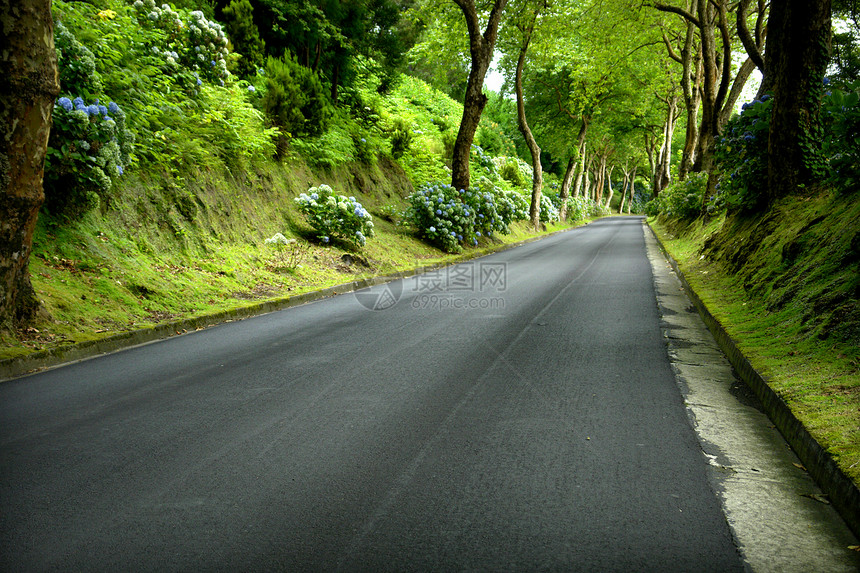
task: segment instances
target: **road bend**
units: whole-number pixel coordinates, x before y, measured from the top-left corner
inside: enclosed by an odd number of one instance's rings
[[[611,218],[487,257],[354,294],[345,295],[139,347],[0,384],[0,570],[18,570],[261,570],[740,571],[744,565],[710,480],[707,460],[692,428],[667,355],[640,218]]]

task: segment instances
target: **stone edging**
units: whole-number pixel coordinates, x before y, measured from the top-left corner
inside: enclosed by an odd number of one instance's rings
[[[795,452],[809,473],[825,493],[853,533],[860,538],[860,489],[837,465],[828,452],[815,440],[782,399],[770,386],[765,378],[751,365],[721,324],[710,312],[686,280],[677,263],[668,252],[656,232],[648,225],[649,229],[654,236],[698,312],[741,379],[750,387],[762,403],[765,412]]]
[[[318,290],[271,300],[197,317],[189,318],[157,325],[149,328],[124,332],[99,339],[40,351],[18,358],[0,360],[0,382],[47,369],[175,336],[232,321],[269,313],[400,279],[407,278],[512,248],[587,225],[590,220],[580,225],[545,234],[533,236],[518,242],[493,246],[461,255],[444,262],[389,274],[365,278]]]

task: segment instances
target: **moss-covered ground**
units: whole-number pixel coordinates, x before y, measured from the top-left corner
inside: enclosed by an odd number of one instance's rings
[[[683,223],[658,219],[649,221],[693,288],[752,363],[816,439],[828,450],[844,472],[860,484],[860,295],[860,203],[853,197],[823,191],[783,199],[764,216],[754,217],[735,215]]]

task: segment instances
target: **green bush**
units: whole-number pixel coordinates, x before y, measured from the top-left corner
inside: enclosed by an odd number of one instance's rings
[[[102,201],[107,201],[114,181],[123,174],[124,170],[131,162],[133,136],[126,126],[125,114],[116,103],[110,102],[106,107],[96,100],[88,106],[80,96],[72,100],[67,97],[60,97],[54,105],[52,127],[45,161],[44,184],[47,209],[55,214],[74,219],[95,207]]]
[[[310,69],[300,66],[293,55],[286,53],[283,58],[267,58],[265,68],[263,86],[258,102],[261,108],[274,125],[281,129],[285,138],[289,135],[305,135],[316,136],[325,132],[333,115],[333,110],[318,75]],[[278,149],[283,154],[284,148]]]
[[[533,170],[532,166],[516,156],[498,156],[493,159],[498,171],[500,178],[506,181],[512,186],[524,189],[531,188],[533,177]]]
[[[318,187],[313,187],[295,199],[300,211],[307,217],[311,225],[319,234],[319,239],[324,243],[329,243],[333,237],[338,237],[360,246],[365,246],[367,238],[374,236],[374,226],[372,222],[372,217],[354,197],[346,197],[342,195],[335,195],[330,186],[323,184]]]
[[[458,190],[447,184],[436,183],[423,185],[408,198],[410,206],[404,215],[405,220],[417,228],[420,236],[447,252],[459,252],[464,244],[475,246],[481,237],[491,236],[495,233],[507,234],[511,223],[527,215],[527,202],[523,211],[522,202],[516,193],[503,190],[484,180],[470,190]]]
[[[171,67],[178,66],[191,70],[196,75],[215,82],[223,86],[230,75],[227,69],[228,39],[219,23],[206,18],[202,11],[175,10],[165,3],[160,7],[152,0],[136,0],[133,4],[141,26],[161,29],[166,35],[166,60]]]
[[[686,180],[670,184],[657,198],[650,201],[644,207],[646,216],[655,216],[659,214],[678,219],[694,219],[701,213],[703,198],[707,187],[708,173],[690,173]]]
[[[835,90],[827,93],[824,102],[822,115],[825,128],[825,135],[822,151],[828,160],[828,180],[839,189],[845,191],[852,191],[860,187],[860,93],[860,81],[845,86],[845,91]]]
[[[725,203],[730,209],[751,210],[759,207],[766,198],[768,174],[767,154],[770,119],[773,99],[768,95],[764,95],[761,100],[743,104],[741,113],[730,120],[716,146],[716,158],[721,174],[718,191],[720,196],[717,200],[717,204]]]
[[[541,222],[551,222],[559,220],[559,212],[557,208],[553,203],[551,197],[542,192],[540,202],[540,211],[539,218]]]
[[[451,185],[435,183],[423,185],[408,197],[410,206],[405,215],[406,219],[417,228],[419,235],[448,253],[461,252],[463,242],[467,240],[477,245],[477,236],[474,228],[476,213],[461,201],[459,192]]]
[[[235,65],[236,72],[240,77],[247,78],[254,76],[264,63],[265,43],[260,37],[258,29],[253,20],[253,8],[249,0],[232,0],[222,11],[228,35],[235,52],[239,53],[241,57]]]
[[[403,156],[410,148],[412,143],[413,137],[411,129],[403,119],[397,118],[394,123],[391,133],[392,156],[397,159]]]
[[[89,98],[96,97],[102,93],[103,89],[101,77],[96,68],[96,60],[94,54],[76,38],[74,34],[60,21],[56,21],[54,34],[55,46],[57,53],[61,93],[80,94],[84,97]]]

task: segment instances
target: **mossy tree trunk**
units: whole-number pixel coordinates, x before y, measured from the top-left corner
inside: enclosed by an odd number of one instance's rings
[[[831,0],[804,1],[798,0],[786,0],[773,3],[768,21],[768,35],[764,61],[766,72],[763,79],[761,93],[770,93],[774,99],[768,145],[768,196],[771,201],[794,191],[799,185],[811,182],[822,165],[819,155],[821,138],[820,109],[824,75],[828,64],[831,32]]]
[[[498,33],[498,28],[507,0],[495,0],[486,25],[485,32],[481,32],[479,18],[474,0],[454,0],[464,14],[468,30],[471,61],[471,66],[464,101],[464,109],[457,137],[454,145],[452,161],[452,186],[458,189],[470,188],[469,156],[476,131],[484,108],[487,102],[487,97],[483,92],[483,83],[491,62]]]
[[[59,93],[57,59],[53,38],[53,25],[50,0],[0,0],[0,35],[3,48],[0,52],[0,122],[3,135],[0,145],[0,289],[0,326],[5,327],[32,319],[40,308],[30,281],[28,267],[37,216],[44,199],[42,179],[54,101]]]

